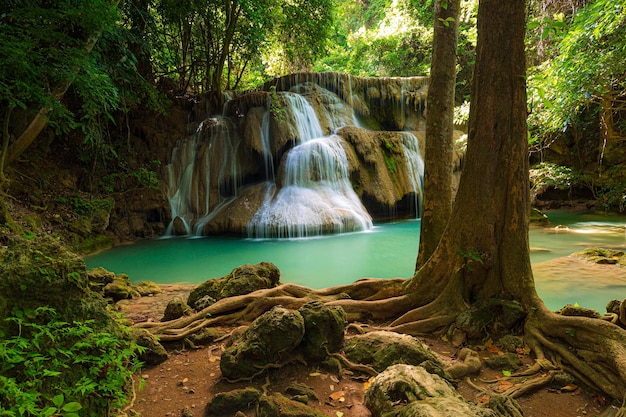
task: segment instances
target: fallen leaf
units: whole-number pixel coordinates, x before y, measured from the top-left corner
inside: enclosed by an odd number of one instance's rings
[[[330,378],[333,382],[338,383],[339,381],[339,379],[333,375],[331,375]]]
[[[481,403],[485,403],[489,402],[490,398],[488,395],[485,395],[481,397],[480,400]]]
[[[329,397],[333,400],[341,400],[345,395],[345,391],[341,390],[343,391],[337,391],[330,394]],[[344,399],[345,401],[345,398]]]
[[[577,390],[578,388],[578,386],[574,384],[569,384],[560,388],[561,392],[573,392]]]
[[[320,373],[318,372],[313,372],[309,374],[309,376],[316,377],[316,376],[320,376]]]
[[[496,390],[499,392],[504,392],[506,391],[514,386],[514,383],[509,381],[502,380],[498,382],[498,385]]]
[[[375,377],[370,377],[367,381],[363,383],[364,390],[367,390],[370,386],[374,378]]]
[[[511,371],[506,370],[502,370],[502,375],[506,377],[510,377],[511,375]]]
[[[336,414],[337,417],[343,417],[344,413],[339,411],[337,411]]]
[[[334,385],[331,384],[330,386],[330,390],[333,391],[334,391]]]

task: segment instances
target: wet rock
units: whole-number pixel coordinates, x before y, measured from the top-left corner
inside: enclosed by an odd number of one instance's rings
[[[312,301],[305,304],[298,310],[304,319],[305,329],[304,338],[302,342],[302,346],[304,354],[306,360],[315,361],[321,361],[330,353],[338,352],[342,347],[344,335],[344,330],[346,322],[346,314],[342,307],[334,306],[326,306],[319,301]]]
[[[599,318],[602,316],[596,310],[579,306],[568,304],[559,310],[558,309],[557,313],[565,316],[579,316],[593,318]]]
[[[626,257],[623,251],[616,250],[603,248],[588,248],[584,250],[571,255],[593,263],[600,264],[617,265],[626,266]]]
[[[374,417],[421,417],[447,417],[451,416],[480,417],[497,416],[490,410],[486,410],[469,403],[446,381],[439,376],[428,373],[423,367],[399,364],[391,366],[374,378],[365,394],[365,403]]]
[[[148,365],[156,365],[168,359],[169,355],[166,350],[158,341],[154,335],[145,329],[133,328],[133,335],[136,344],[147,349],[144,352],[139,354],[139,360]]]
[[[418,365],[425,361],[430,361],[441,366],[439,359],[426,347],[415,338],[411,336],[387,331],[377,331],[352,337],[345,345],[344,350],[347,358],[354,362],[370,365],[376,370],[381,371],[394,364],[405,364]]]
[[[250,378],[262,373],[266,365],[280,363],[293,356],[293,351],[300,343],[304,335],[304,320],[299,312],[288,310],[278,305],[255,320],[249,328],[245,330],[239,339],[222,353],[220,367],[223,377],[229,380],[235,380],[243,378]]]
[[[327,417],[326,415],[308,406],[297,401],[291,400],[278,393],[270,396],[264,396],[260,398],[259,403],[257,417]]]
[[[191,315],[192,311],[191,307],[185,303],[183,299],[179,297],[175,297],[175,298],[169,301],[166,307],[163,318],[161,320],[162,322],[169,321],[177,319],[186,315]]]
[[[173,220],[172,225],[172,229],[171,233],[176,236],[183,236],[188,234],[188,232],[185,223],[180,217],[177,217]]]
[[[260,289],[273,288],[279,283],[280,275],[280,271],[274,264],[267,262],[262,262],[258,264],[248,264],[235,268],[230,274],[218,279],[212,279],[205,282],[194,289],[188,297],[187,304],[196,310],[200,309],[197,302],[204,297],[208,296],[216,300],[236,295],[246,294]]]
[[[216,394],[214,398],[205,406],[204,417],[229,416],[237,412],[244,411],[254,408],[256,404],[261,396],[261,392],[255,388],[250,387],[243,389],[239,389],[227,392]]]

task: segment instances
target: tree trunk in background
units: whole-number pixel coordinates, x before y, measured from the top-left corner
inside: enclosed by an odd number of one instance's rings
[[[456,81],[456,54],[458,39],[458,23],[460,0],[439,1],[435,5],[435,16],[433,50],[427,103],[424,193],[419,249],[416,264],[416,271],[425,263],[435,250],[448,220],[452,205],[452,175],[455,85]]]

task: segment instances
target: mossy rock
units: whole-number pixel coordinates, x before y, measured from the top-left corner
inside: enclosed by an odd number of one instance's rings
[[[626,257],[623,251],[603,248],[588,248],[582,251],[577,252],[572,255],[573,256],[584,259],[584,260],[598,264],[604,264],[626,266]]]
[[[192,314],[192,309],[185,303],[183,299],[179,297],[175,297],[175,298],[169,301],[166,307],[163,318],[161,320],[162,322],[174,320],[184,316]]]
[[[97,267],[99,268],[94,268],[87,271],[87,274],[90,284],[93,288],[102,290],[107,284],[112,283],[115,278],[115,273],[109,271],[101,267]]]
[[[207,296],[217,301],[220,299],[232,296],[247,294],[260,289],[272,288],[278,285],[280,278],[280,271],[274,264],[267,262],[262,262],[258,264],[247,264],[233,269],[231,273],[221,278],[208,280],[194,289],[190,294],[187,301],[188,305],[195,309],[199,309],[198,305],[198,301]]]
[[[138,359],[142,362],[148,365],[156,365],[161,363],[168,359],[169,355],[165,348],[161,345],[154,335],[145,329],[133,328],[133,337],[137,345],[145,348],[145,351],[139,354]]]
[[[365,394],[365,404],[371,411],[373,417],[432,417],[465,416],[477,417],[496,416],[491,410],[484,410],[468,402],[445,380],[436,375],[430,374],[420,366],[398,364],[390,367],[375,377],[371,382]]]
[[[278,393],[268,396],[264,396],[259,399],[257,417],[327,417],[327,415],[320,412],[309,406],[297,401],[291,400]]]
[[[574,305],[570,304],[567,304],[559,310],[558,309],[557,313],[565,316],[574,316],[594,318],[602,318],[599,312],[593,309],[588,308]]]
[[[306,361],[321,361],[330,353],[338,352],[341,348],[343,344],[344,332],[346,321],[346,314],[342,307],[334,306],[325,306],[321,301],[312,301],[305,304],[298,310],[304,319],[305,329],[304,338],[302,342],[302,347]]]
[[[126,299],[132,299],[139,298],[141,295],[133,286],[128,275],[124,274],[116,274],[112,282],[106,285],[103,289],[104,296],[112,299],[115,301]]]
[[[260,391],[252,387],[248,387],[243,389],[238,389],[227,392],[219,393],[205,406],[204,417],[230,416],[240,411],[247,411],[255,407],[261,395]]]
[[[234,380],[256,376],[269,364],[280,363],[293,355],[293,351],[300,343],[304,335],[304,320],[299,312],[289,310],[281,306],[276,306],[256,319],[250,327],[246,329],[235,343],[224,351],[221,356],[220,367],[223,377],[229,380]]]
[[[492,369],[497,370],[502,370],[515,371],[522,367],[522,362],[518,355],[510,352],[507,352],[502,355],[496,355],[487,357],[483,360],[486,366]]]
[[[9,238],[7,249],[2,252],[0,266],[0,331],[6,328],[6,322],[2,319],[9,316],[13,309],[26,310],[44,306],[54,308],[61,316],[61,320],[66,321],[93,319],[100,323],[113,326],[111,316],[107,313],[105,300],[95,295],[90,288],[86,267],[83,259],[70,251],[60,241],[49,235],[37,235],[29,239],[13,236]]]
[[[151,281],[141,281],[135,286],[135,290],[142,296],[150,296],[162,293],[161,292],[161,288],[155,282]]]
[[[429,361],[442,367],[441,361],[426,347],[414,337],[408,335],[385,331],[375,331],[368,333],[352,337],[346,342],[344,350],[347,358],[354,362],[370,365],[379,372],[395,364],[403,364],[418,365],[426,361]]]

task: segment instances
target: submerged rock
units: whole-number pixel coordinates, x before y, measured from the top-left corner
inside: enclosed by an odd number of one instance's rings
[[[376,331],[360,335],[354,336],[347,342],[344,350],[347,358],[354,362],[370,365],[376,370],[381,371],[394,364],[405,364],[418,365],[427,361],[442,367],[441,361],[426,347],[415,338],[411,336],[387,331]]]
[[[207,296],[216,301],[223,298],[250,293],[257,290],[263,289],[272,288],[278,285],[280,278],[280,271],[275,265],[269,262],[262,262],[258,264],[247,264],[233,269],[231,273],[221,278],[208,280],[194,289],[189,295],[187,302],[188,305],[197,310],[201,309],[207,306],[203,301],[201,306],[197,303],[202,299]]]
[[[223,377],[229,380],[234,380],[253,377],[261,373],[267,365],[280,363],[293,356],[293,351],[300,343],[304,336],[304,320],[299,312],[287,310],[282,306],[278,306],[258,317],[249,328],[245,330],[239,339],[222,353],[220,367]]]

